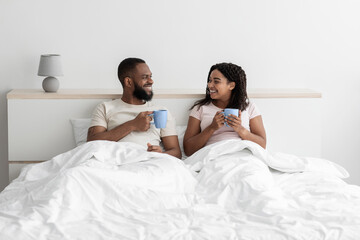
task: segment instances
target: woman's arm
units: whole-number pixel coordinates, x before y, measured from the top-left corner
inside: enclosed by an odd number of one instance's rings
[[[221,111],[220,111],[218,112],[217,112],[213,119],[212,123],[206,128],[202,131],[201,132],[200,124],[200,120],[190,116],[188,122],[187,128],[185,133],[183,142],[184,150],[185,154],[188,156],[192,155],[194,153],[198,150],[205,146],[205,145],[214,132],[224,125],[225,120],[223,115]]]
[[[252,141],[258,144],[265,149],[266,147],[266,134],[261,115],[255,117],[251,119],[250,120],[250,132],[241,125],[241,112],[240,115],[239,117],[232,116],[227,122],[238,134],[241,138],[241,139],[246,140]]]

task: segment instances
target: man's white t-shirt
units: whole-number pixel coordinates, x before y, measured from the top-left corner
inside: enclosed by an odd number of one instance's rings
[[[162,110],[167,110],[166,108],[153,105],[150,101],[142,105],[135,105],[126,103],[120,99],[102,103],[97,106],[93,112],[92,119],[90,127],[96,126],[100,126],[105,127],[108,131],[126,122],[134,119],[141,112],[147,111]],[[120,142],[130,142],[137,143],[144,146],[148,143],[155,145],[160,145],[161,139],[163,137],[177,135],[176,130],[176,121],[168,110],[168,114],[166,128],[161,129],[157,129],[153,123],[147,131],[133,131],[123,138],[118,141]]]
[[[200,120],[200,127],[202,131],[211,124],[217,111],[223,110],[220,108],[216,107],[213,103],[209,103],[200,107],[196,106],[190,111],[190,116]],[[206,144],[207,145],[223,140],[230,139],[235,139],[240,138],[238,134],[230,127],[224,125],[219,129],[215,131]],[[250,119],[260,115],[260,113],[258,109],[254,103],[250,102],[246,110],[241,112],[241,121],[243,127],[250,131]]]

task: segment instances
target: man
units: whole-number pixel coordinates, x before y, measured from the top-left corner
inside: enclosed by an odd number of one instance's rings
[[[120,63],[118,67],[118,76],[123,88],[123,94],[121,98],[116,100],[99,104],[93,113],[91,124],[88,133],[87,141],[100,140],[105,140],[125,142],[134,142],[143,145],[147,144],[147,151],[154,152],[162,152],[176,157],[181,158],[181,153],[177,136],[175,120],[169,112],[166,128],[160,129],[155,128],[155,126],[149,123],[152,119],[150,115],[154,110],[165,109],[149,103],[153,96],[152,87],[153,81],[151,72],[144,60],[136,58],[127,58]],[[160,146],[161,140],[163,144],[164,150]]]

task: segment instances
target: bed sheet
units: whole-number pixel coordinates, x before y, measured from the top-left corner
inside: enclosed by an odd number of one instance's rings
[[[270,154],[257,145],[246,141],[225,141],[205,148],[183,161],[165,154],[147,152],[145,148],[136,144],[97,141],[87,143],[43,163],[26,167],[18,178],[11,183],[0,195],[0,239],[255,239],[360,239],[360,187],[348,184],[342,180],[347,174],[346,170],[331,162],[321,159],[311,159],[282,154]]]

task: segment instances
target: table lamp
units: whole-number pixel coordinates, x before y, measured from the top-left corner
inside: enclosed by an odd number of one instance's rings
[[[41,55],[38,73],[39,76],[46,76],[42,83],[42,86],[45,92],[55,92],[58,90],[59,86],[59,82],[57,78],[54,77],[57,76],[63,76],[62,68],[61,63],[61,56],[58,54],[48,54],[44,55]]]

